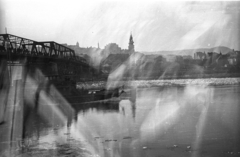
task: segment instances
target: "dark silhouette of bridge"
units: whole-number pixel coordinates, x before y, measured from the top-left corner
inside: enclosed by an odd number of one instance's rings
[[[41,42],[28,39],[14,35],[8,34],[0,34],[0,56],[2,60],[6,60],[9,65],[24,65],[28,73],[36,69],[40,69],[45,77],[46,77],[50,80],[70,80],[76,82],[81,80],[88,79],[92,78],[94,73],[96,72],[88,63],[85,58],[82,57],[75,54],[74,50],[53,41],[45,41]]]

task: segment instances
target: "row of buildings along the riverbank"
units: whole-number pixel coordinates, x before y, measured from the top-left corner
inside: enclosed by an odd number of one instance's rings
[[[171,51],[163,53],[159,52],[154,54],[137,52],[135,51],[133,38],[131,34],[128,43],[128,49],[122,49],[115,43],[111,43],[105,46],[104,49],[101,49],[98,43],[98,47],[81,48],[78,43],[75,45],[65,45],[75,50],[76,54],[80,55],[86,58],[90,64],[94,66],[100,70],[105,73],[109,73],[124,64],[128,66],[128,69],[133,67],[133,63],[130,67],[129,64],[129,57],[133,55],[134,61],[134,69],[135,73],[140,73],[143,75],[161,75],[166,74],[173,75],[199,73],[222,73],[220,72],[229,73],[236,73],[240,68],[240,51],[236,51],[225,47],[224,51],[221,52],[221,46],[216,49],[206,49],[188,50],[187,53],[182,53],[186,50],[182,50],[177,52]]]

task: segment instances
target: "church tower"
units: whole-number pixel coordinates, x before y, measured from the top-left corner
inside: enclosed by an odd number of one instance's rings
[[[133,39],[132,34],[130,36],[128,49],[129,51],[130,52],[134,52],[135,51],[134,48],[134,43]]]

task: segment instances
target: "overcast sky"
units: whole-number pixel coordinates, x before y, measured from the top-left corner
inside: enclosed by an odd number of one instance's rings
[[[129,35],[132,31],[136,51],[147,51],[170,50],[198,48],[202,48],[218,46],[226,46],[232,49],[240,49],[239,41],[240,7],[240,2],[218,2],[216,1],[212,2],[204,1],[200,2],[196,1],[192,2],[188,1],[164,1],[160,2],[148,1],[132,1],[131,3],[127,1],[101,1],[85,0],[87,1],[71,0],[9,0],[4,0],[1,4],[2,8],[1,15],[1,33],[5,32],[4,28],[7,27],[8,33],[39,41],[55,41],[59,43],[76,44],[77,40],[81,47],[97,47],[98,41],[102,49],[107,43],[116,43],[125,50],[128,46]]]

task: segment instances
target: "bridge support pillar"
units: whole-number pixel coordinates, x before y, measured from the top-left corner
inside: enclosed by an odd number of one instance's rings
[[[22,140],[23,134],[23,122],[24,114],[23,93],[23,82],[22,78],[23,66],[20,67],[22,68],[17,68],[17,66],[13,66],[12,65],[10,74],[12,75],[11,78],[11,84],[9,88],[9,91],[7,95],[7,101],[4,115],[5,119],[4,123],[0,125],[0,140],[2,143],[0,144],[0,154],[2,153],[1,152],[5,152],[6,156],[16,156],[12,153],[21,145],[19,145]],[[16,75],[16,74],[20,74],[21,75]],[[21,69],[21,71],[18,70]]]

